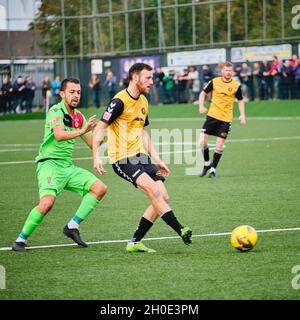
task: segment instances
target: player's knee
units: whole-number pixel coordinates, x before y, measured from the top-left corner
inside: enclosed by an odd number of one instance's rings
[[[153,199],[157,200],[161,198],[162,198],[162,194],[161,191],[154,187],[149,187],[148,189],[147,187],[147,191],[146,189],[148,196],[151,198],[149,199]]]
[[[100,181],[96,181],[92,186],[90,191],[97,199],[101,199],[107,192],[107,186],[103,183]]]
[[[200,148],[201,150],[205,150],[205,149],[209,148],[208,144],[204,142],[201,142],[200,140]]]
[[[199,139],[199,143],[201,147],[203,146],[207,146],[208,142],[208,140],[204,133],[201,132]]]
[[[155,200],[159,200],[163,198],[162,193],[158,190],[153,190],[152,193],[152,198],[157,199]]]
[[[38,210],[41,214],[45,215],[47,213],[52,209],[54,205],[55,199],[54,197],[44,197],[46,198],[42,198],[38,206]]]
[[[215,149],[222,152],[224,147],[224,143],[222,142],[218,142],[220,143],[216,143]]]
[[[163,194],[163,198],[168,204],[169,202],[169,195],[166,193]]]
[[[98,193],[99,191],[99,196],[103,197],[107,192],[108,188],[105,184],[102,183],[100,187],[99,188]]]
[[[205,139],[201,139],[200,137],[199,145],[200,143],[200,148],[203,149],[209,148],[208,147],[208,143]]]

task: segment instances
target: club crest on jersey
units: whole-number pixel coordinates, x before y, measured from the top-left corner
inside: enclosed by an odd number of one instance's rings
[[[144,119],[140,117],[137,117],[133,120],[136,121],[140,121],[144,122]]]
[[[72,120],[72,128],[76,128],[77,129],[82,127],[83,123],[84,120],[82,115],[79,113],[77,113],[73,115]]]
[[[234,90],[230,87],[228,89],[228,91],[232,92],[230,91]]]
[[[145,114],[146,112],[145,108],[142,108],[141,110],[142,114]]]

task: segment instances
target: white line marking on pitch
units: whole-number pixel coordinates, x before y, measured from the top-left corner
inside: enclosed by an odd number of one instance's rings
[[[50,248],[63,247],[78,246],[78,245],[74,243],[69,243],[71,244],[59,244],[49,245],[33,246],[25,248],[28,250],[35,249],[43,249]],[[257,230],[258,233],[285,232],[292,231],[300,231],[300,227],[293,227],[291,228],[287,228],[267,229]],[[121,243],[125,243],[129,241],[130,240],[100,240],[102,241],[85,242],[89,245],[104,244]],[[231,234],[231,232],[223,232],[219,233],[212,233],[193,235],[193,238],[200,237],[209,237],[222,236],[226,236]],[[171,236],[167,237],[163,237],[147,238],[143,239],[143,241],[152,241],[161,240],[176,239],[179,237],[177,236]],[[8,251],[12,250],[11,247],[1,247],[0,251]]]
[[[265,138],[233,139],[227,141],[226,143],[245,142],[267,141],[279,141],[296,140],[300,140],[300,136],[292,136],[288,137],[281,137]],[[0,165],[25,164],[28,163],[34,163],[36,162],[32,160],[28,160],[26,161],[0,161]],[[167,144],[163,143],[153,143],[158,146],[163,145],[198,145],[197,142],[193,142],[189,141],[184,143],[180,142],[168,143]],[[193,152],[197,150],[195,149],[190,149],[186,150],[183,150],[167,152],[162,152],[160,153],[161,155],[166,154],[171,154],[184,153]],[[72,159],[76,161],[83,160],[89,160],[93,158],[91,157],[80,157],[76,158]],[[13,149],[10,151],[26,151],[26,149],[22,150],[13,150]],[[102,159],[106,159],[108,157],[102,157]],[[0,151],[1,153],[1,148]]]
[[[203,117],[198,117],[200,118],[194,117],[196,118],[188,117],[186,118],[152,118],[149,120],[156,122],[195,122],[193,121],[200,122],[205,120],[205,118]],[[298,116],[294,116],[296,117],[246,117],[246,120],[262,121],[266,120],[267,121],[283,121],[300,120],[300,117]],[[234,118],[234,120],[239,121],[238,118]]]
[[[162,155],[187,153],[196,151],[196,149],[187,149],[189,150],[185,150],[171,151],[161,152],[158,154]],[[4,165],[21,164],[32,164],[36,162],[32,160],[28,160],[26,161],[16,161],[4,162],[0,162],[0,165]],[[92,160],[94,158],[90,157],[79,157],[75,158],[72,158],[73,161]],[[108,157],[106,156],[102,156],[101,159],[104,160],[108,160]],[[103,164],[109,164],[104,162]]]
[[[271,117],[265,116],[267,117],[260,116],[254,117],[256,116],[246,117],[247,122],[249,120],[256,120],[279,121],[283,121],[300,120],[300,116],[277,116]],[[198,116],[200,117],[173,118],[154,118],[154,117],[150,119],[151,121],[160,122],[165,122],[163,121],[170,122],[191,121],[203,121],[205,120],[205,116]],[[29,120],[23,120],[23,122],[30,123],[37,123],[41,122],[44,123],[46,119],[33,119]],[[16,124],[16,120],[6,120],[2,123],[8,124],[13,123],[11,124]],[[238,121],[238,117],[235,117],[234,120]]]
[[[267,141],[275,141],[296,140],[300,140],[300,136],[289,136],[285,137],[280,137],[260,138],[253,138],[235,139],[227,140],[226,143],[242,142],[246,142]],[[184,142],[154,142],[154,145],[158,146],[173,145],[198,145],[198,142],[188,141]],[[33,151],[37,151],[39,147],[33,148],[27,148],[13,149],[15,148],[9,149],[1,149],[1,145],[0,147],[0,153],[7,152],[16,152]],[[87,146],[83,144],[79,144],[75,146],[75,149],[85,149],[88,147]],[[1,161],[0,164],[2,163]]]

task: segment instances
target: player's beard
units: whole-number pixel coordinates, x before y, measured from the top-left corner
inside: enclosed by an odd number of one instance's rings
[[[69,106],[72,110],[76,109],[78,106],[79,102],[74,102],[76,103],[75,107],[72,103],[72,100],[71,103],[67,102]]]
[[[227,82],[231,80],[232,76],[233,75],[223,75],[223,78],[226,80],[224,81],[228,81]]]
[[[141,95],[142,94],[148,94],[150,90],[150,87],[149,89],[144,87],[141,82],[138,82],[137,85],[138,89]]]

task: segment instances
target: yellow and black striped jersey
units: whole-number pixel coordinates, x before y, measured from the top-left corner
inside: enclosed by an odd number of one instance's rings
[[[221,77],[217,77],[212,80],[205,86],[203,90],[208,93],[212,90],[212,99],[210,107],[208,112],[208,116],[212,117],[219,120],[227,122],[231,122],[233,117],[233,111],[234,101],[236,97],[239,101],[243,99],[242,94],[240,83],[234,80],[227,82],[223,81]]]
[[[148,102],[145,96],[141,95],[137,98],[132,97],[126,89],[124,89],[114,96],[114,97],[109,103],[101,119],[104,122],[108,124],[108,155],[111,163],[114,163],[122,159],[134,156],[140,153],[145,153],[142,140],[142,129],[149,124],[148,119]]]

